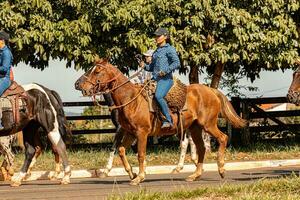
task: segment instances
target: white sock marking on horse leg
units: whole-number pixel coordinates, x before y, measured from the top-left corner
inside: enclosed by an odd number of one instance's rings
[[[48,134],[50,141],[51,139],[51,142],[57,146],[60,140],[62,139],[60,133],[57,131],[52,131]]]
[[[182,168],[184,165],[184,160],[186,155],[188,144],[188,140],[185,134],[184,140],[181,142],[181,148],[180,157],[177,167]]]

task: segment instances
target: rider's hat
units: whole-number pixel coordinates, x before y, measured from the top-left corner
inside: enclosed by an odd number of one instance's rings
[[[159,36],[163,35],[168,36],[169,34],[168,30],[164,28],[161,28],[161,27],[157,29],[154,33],[154,35]]]
[[[9,40],[10,38],[9,34],[4,31],[0,31],[0,40]]]

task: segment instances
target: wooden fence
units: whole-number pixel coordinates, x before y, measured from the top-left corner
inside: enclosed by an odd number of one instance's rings
[[[80,115],[76,116],[66,116],[67,120],[71,121],[82,120],[104,120],[111,119],[111,116],[109,115],[89,115],[91,116],[85,115]],[[74,135],[85,134],[100,134],[111,133],[115,133],[115,129],[111,128],[110,129],[104,128],[102,129],[94,129],[76,130],[72,130],[72,134]],[[72,107],[95,106],[94,102],[90,101],[87,101],[83,102],[64,102],[63,105],[65,107]],[[104,106],[106,104],[102,101],[99,102],[99,103]]]
[[[287,99],[284,97],[260,98],[243,98],[234,97],[231,102],[237,113],[245,119],[249,121],[249,125],[245,128],[241,130],[233,129],[227,125],[227,132],[230,136],[232,143],[238,144],[242,142],[244,145],[250,144],[255,134],[264,132],[269,133],[281,132],[285,131],[289,133],[292,133],[300,135],[300,122],[296,124],[295,123],[289,124],[280,118],[295,117],[300,115],[300,110],[275,111],[267,112],[260,108],[260,105],[265,104],[276,104],[287,103]],[[73,135],[84,134],[95,134],[114,133],[115,129],[111,128],[111,129],[104,128],[104,129],[73,130],[72,131]],[[67,120],[105,120],[110,119],[110,115],[101,115],[85,116],[80,115],[76,116],[67,116]],[[63,102],[64,107],[73,107],[94,106],[94,102],[90,101],[84,102]],[[270,121],[273,123],[261,123],[264,121]],[[103,101],[101,101],[100,104],[105,105]],[[254,120],[258,123],[253,123]],[[224,130],[225,127],[221,128]],[[276,134],[272,134],[276,136]]]
[[[300,110],[269,111],[264,110],[259,106],[266,104],[277,104],[288,103],[286,97],[280,97],[258,98],[246,98],[242,99],[237,97],[233,97],[231,102],[237,113],[249,122],[248,126],[240,131],[236,130],[232,130],[232,142],[237,143],[241,142],[245,145],[250,144],[253,140],[253,136],[260,134],[262,137],[262,133],[266,133],[265,136],[271,138],[281,137],[288,134],[294,134],[299,137],[300,135],[300,122],[294,123],[288,123],[286,119],[289,117],[300,117]],[[284,133],[285,134],[279,134]]]

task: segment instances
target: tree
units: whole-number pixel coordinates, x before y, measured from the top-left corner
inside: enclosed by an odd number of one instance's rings
[[[87,15],[77,15],[75,11],[69,8],[69,6],[62,1],[32,0],[13,0],[8,1],[2,1],[0,4],[0,21],[1,27],[11,35],[13,44],[12,46],[14,55],[14,63],[24,62],[33,67],[42,69],[47,66],[50,58],[55,59],[64,59],[68,61],[68,67],[73,61],[77,67],[80,63],[93,62],[93,56],[91,50],[87,48],[87,47],[91,40],[89,34],[92,28]]]
[[[15,63],[23,61],[35,67],[42,68],[48,65],[48,61],[51,57],[55,59],[66,59],[69,67],[73,61],[77,67],[87,68],[93,60],[94,53],[107,57],[124,72],[137,68],[137,64],[133,61],[134,55],[149,48],[154,48],[153,33],[156,28],[162,26],[168,28],[171,34],[171,41],[179,53],[182,65],[181,72],[187,72],[187,67],[190,66],[190,82],[197,82],[199,70],[205,69],[210,73],[215,75],[211,85],[216,87],[223,70],[231,74],[237,73],[241,70],[252,80],[259,77],[259,73],[262,69],[271,70],[286,69],[291,67],[298,54],[298,45],[299,39],[295,20],[298,20],[299,0],[268,0],[264,1],[258,0],[240,1],[218,0],[134,0],[130,1],[116,0],[11,0],[1,2],[0,21],[1,25],[12,34],[14,43]]]

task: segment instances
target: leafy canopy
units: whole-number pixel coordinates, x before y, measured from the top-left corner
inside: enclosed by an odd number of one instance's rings
[[[23,61],[34,67],[43,68],[47,66],[50,58],[57,59],[66,59],[69,67],[74,62],[76,68],[90,66],[95,54],[108,57],[125,72],[130,68],[136,69],[136,64],[133,59],[135,54],[145,51],[149,48],[155,48],[153,33],[156,28],[161,26],[169,28],[171,36],[171,43],[176,47],[182,62],[182,71],[185,71],[187,66],[196,66],[212,72],[217,62],[225,63],[225,72],[232,74],[239,73],[241,69],[244,74],[254,80],[262,69],[272,70],[285,69],[292,67],[299,50],[299,34],[297,30],[297,25],[299,17],[299,0],[176,0],[172,1],[166,0],[134,0],[128,1],[120,0],[10,0],[1,2],[0,19],[1,27],[10,32],[13,38],[15,59],[16,63]]]

